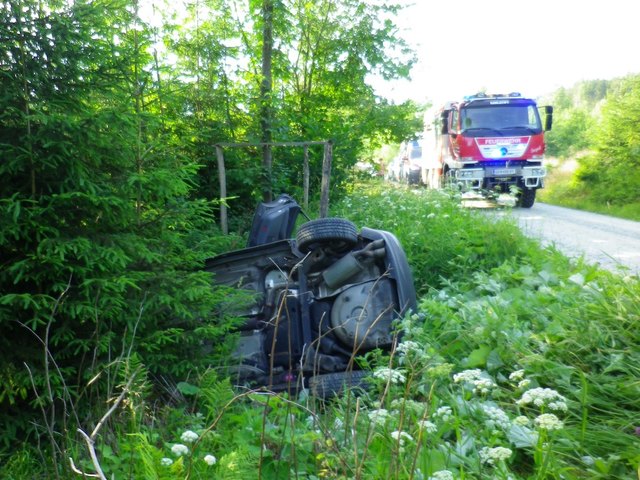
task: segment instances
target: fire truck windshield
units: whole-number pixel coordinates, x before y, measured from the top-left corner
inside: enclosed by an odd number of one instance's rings
[[[475,105],[473,103],[461,108],[460,121],[460,126],[463,134],[473,137],[523,135],[539,134],[543,131],[539,115],[535,105],[512,104],[500,105]]]

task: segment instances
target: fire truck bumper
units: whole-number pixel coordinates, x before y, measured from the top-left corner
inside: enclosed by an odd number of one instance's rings
[[[453,171],[456,184],[465,189],[478,189],[487,188],[499,184],[509,184],[520,185],[526,188],[541,188],[543,185],[543,179],[546,175],[546,169],[541,166],[532,166],[522,167],[518,166],[513,168],[466,168]]]

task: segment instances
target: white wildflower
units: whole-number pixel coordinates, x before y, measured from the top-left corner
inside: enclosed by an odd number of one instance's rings
[[[523,389],[528,387],[531,383],[532,382],[528,379],[524,379],[520,381],[517,386],[519,389]]]
[[[484,413],[487,418],[486,423],[489,429],[499,428],[503,430],[507,430],[511,425],[510,419],[506,413],[500,408],[488,405],[483,405],[482,408]]]
[[[344,425],[344,421],[339,417],[336,417],[334,421],[334,426],[333,424],[334,430],[340,431],[339,430],[343,429]]]
[[[447,406],[441,406],[443,407],[439,407],[433,415],[435,418],[439,418],[443,421],[445,422],[449,421],[452,417],[452,411],[451,407]]]
[[[180,437],[183,442],[187,443],[191,443],[195,442],[198,438],[198,434],[190,430],[186,430],[186,431],[182,433],[181,437]]]
[[[465,382],[468,383],[472,383],[476,380],[479,379],[482,373],[480,369],[471,369],[469,370],[465,370],[459,373],[453,375],[454,383],[461,383]]]
[[[549,408],[553,410],[566,412],[568,408],[566,402],[562,401],[556,401],[554,402],[550,402],[548,406]]]
[[[566,410],[566,399],[555,390],[547,388],[535,388],[524,392],[520,400],[519,399],[516,403],[521,406],[532,404],[538,407],[548,406],[555,410]]]
[[[477,394],[487,394],[496,386],[495,382],[491,379],[479,369],[468,369],[470,370],[465,370],[457,374],[454,374],[453,378],[455,383],[463,383],[473,385],[473,391]]]
[[[500,461],[507,460],[513,453],[511,449],[503,447],[484,447],[479,451],[479,455],[482,462],[490,465],[494,465]]]
[[[436,215],[436,214],[432,212],[428,214],[426,218],[430,219],[435,217]]]
[[[540,414],[534,421],[537,426],[541,429],[546,430],[557,430],[563,428],[563,423],[558,418],[555,414]]]
[[[177,456],[188,455],[189,451],[188,447],[182,444],[174,444],[171,448],[172,453]]]
[[[384,425],[386,420],[389,416],[389,412],[385,409],[376,409],[378,410],[373,410],[368,413],[368,416],[371,422],[372,422],[379,425]]]
[[[512,372],[509,376],[509,380],[514,381],[519,381],[523,379],[524,377],[524,370],[522,369]]]
[[[454,477],[452,472],[448,470],[442,470],[434,472],[432,476],[430,476],[428,480],[454,480]]]
[[[170,466],[173,464],[173,460],[170,458],[165,457],[160,460],[160,464],[163,466]]]
[[[414,341],[408,340],[397,345],[396,351],[401,354],[406,354],[414,351],[421,352],[422,350],[421,345]]]
[[[217,458],[214,456],[210,454],[206,454],[203,459],[206,464],[207,462],[207,465],[212,466],[216,464],[217,462]]]
[[[474,382],[474,393],[479,394],[487,394],[497,385],[492,380],[488,379],[479,379]]]
[[[405,441],[405,440],[412,441],[414,440],[412,436],[406,432],[402,431],[392,431],[390,435],[394,440],[398,441],[400,445],[404,445]]]
[[[374,378],[380,379],[386,381],[388,381],[393,384],[399,384],[404,383],[406,379],[403,373],[398,370],[385,367],[381,367],[376,370],[373,374]]]
[[[530,422],[528,417],[522,415],[517,417],[513,420],[513,424],[521,426],[528,426]]]
[[[436,433],[438,429],[438,427],[433,423],[427,420],[422,420],[418,422],[418,424],[419,428],[424,430],[428,433]]]

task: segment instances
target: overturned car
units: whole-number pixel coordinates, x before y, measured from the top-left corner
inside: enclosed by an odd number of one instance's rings
[[[351,221],[340,218],[327,218],[309,221],[299,226],[294,238],[290,238],[301,208],[290,196],[282,195],[277,200],[259,205],[255,214],[247,248],[226,253],[206,260],[205,269],[213,274],[215,283],[250,291],[252,300],[245,305],[234,305],[232,314],[242,317],[239,342],[234,355],[236,381],[243,385],[264,386],[275,391],[309,389],[317,395],[326,396],[335,392],[344,384],[358,384],[362,376],[354,362],[354,357],[376,348],[389,349],[394,339],[393,321],[411,310],[415,310],[416,298],[411,272],[404,252],[395,236],[387,231],[364,228],[359,232]]]

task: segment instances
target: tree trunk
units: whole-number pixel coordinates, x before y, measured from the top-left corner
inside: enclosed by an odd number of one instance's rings
[[[260,91],[261,111],[261,125],[263,148],[263,168],[265,177],[263,187],[263,197],[264,201],[272,201],[272,187],[271,183],[272,169],[272,157],[271,153],[272,131],[272,107],[271,103],[272,83],[272,57],[273,35],[273,17],[274,5],[273,0],[263,0],[263,35],[262,58],[262,78]]]

